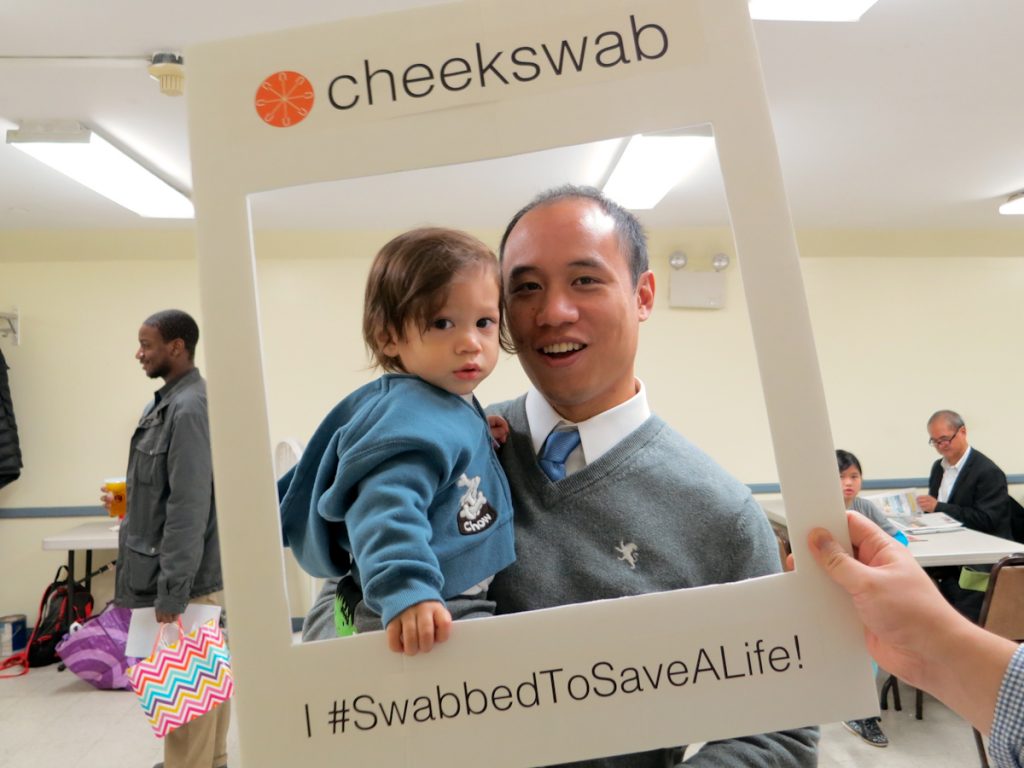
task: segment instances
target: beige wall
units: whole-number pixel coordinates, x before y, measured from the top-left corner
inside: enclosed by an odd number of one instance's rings
[[[935,408],[955,407],[967,417],[972,441],[1010,473],[1024,473],[1024,410],[1019,406],[1024,380],[1019,344],[1024,290],[1024,233],[806,232],[800,234],[804,275],[836,444],[860,455],[868,478],[924,476],[935,455],[925,443],[924,421]],[[21,479],[0,491],[0,508],[82,506],[95,503],[101,478],[124,471],[129,437],[140,410],[158,384],[145,379],[133,357],[137,326],[151,311],[175,305],[199,315],[192,234],[180,230],[156,233],[88,232],[0,232],[0,309],[20,307],[23,344],[0,340],[9,364],[26,468]],[[643,329],[638,367],[655,410],[746,482],[774,482],[776,476],[738,267],[728,269],[726,309],[715,311],[669,309],[667,254],[681,247],[699,267],[717,250],[732,254],[731,238],[725,231],[654,232],[650,247],[658,285],[657,310]],[[272,438],[307,437],[325,411],[342,395],[371,377],[359,336],[363,283],[372,253],[391,233],[264,233],[256,239],[268,399]],[[33,620],[40,592],[64,557],[40,551],[40,538],[86,519],[67,520],[0,520],[0,613],[23,612]],[[519,395],[527,381],[511,358],[477,391],[484,403]],[[477,233],[494,245],[498,233]]]

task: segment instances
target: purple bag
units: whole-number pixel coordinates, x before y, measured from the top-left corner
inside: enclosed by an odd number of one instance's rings
[[[102,612],[84,623],[76,630],[66,635],[56,647],[56,651],[67,667],[77,676],[99,689],[132,689],[126,673],[127,668],[139,660],[125,656],[128,631],[131,619],[131,609],[115,606],[111,601]]]

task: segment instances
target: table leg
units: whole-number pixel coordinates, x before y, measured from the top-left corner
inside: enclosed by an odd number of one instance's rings
[[[68,550],[68,571],[67,588],[70,612],[68,613],[73,614],[75,583],[75,550]]]
[[[72,549],[68,549],[68,561],[67,568],[68,572],[67,587],[67,593],[69,616],[73,618],[74,614],[75,572],[75,551]],[[58,666],[58,671],[64,671],[67,667],[62,661]]]

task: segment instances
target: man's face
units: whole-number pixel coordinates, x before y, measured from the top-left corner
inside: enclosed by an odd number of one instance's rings
[[[165,342],[157,328],[144,324],[140,327],[138,335],[139,347],[135,355],[147,376],[152,379],[157,378],[165,378],[172,372],[172,353],[174,342]]]
[[[968,447],[966,427],[955,428],[948,422],[941,418],[928,425],[930,441],[938,453],[951,464],[957,463],[966,451]]]
[[[646,320],[653,308],[654,282],[651,272],[643,273],[634,289],[629,273],[628,262],[611,219],[594,201],[572,197],[539,206],[523,216],[507,239],[502,267],[507,299],[508,324],[521,364],[533,384],[560,415],[577,423],[618,405],[635,395],[634,363],[640,322]]]

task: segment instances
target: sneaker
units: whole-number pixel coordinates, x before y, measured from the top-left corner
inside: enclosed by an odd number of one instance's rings
[[[889,746],[889,742],[880,726],[880,719],[876,717],[866,719],[846,721],[843,724],[848,730],[857,735],[870,745],[881,748]]]

